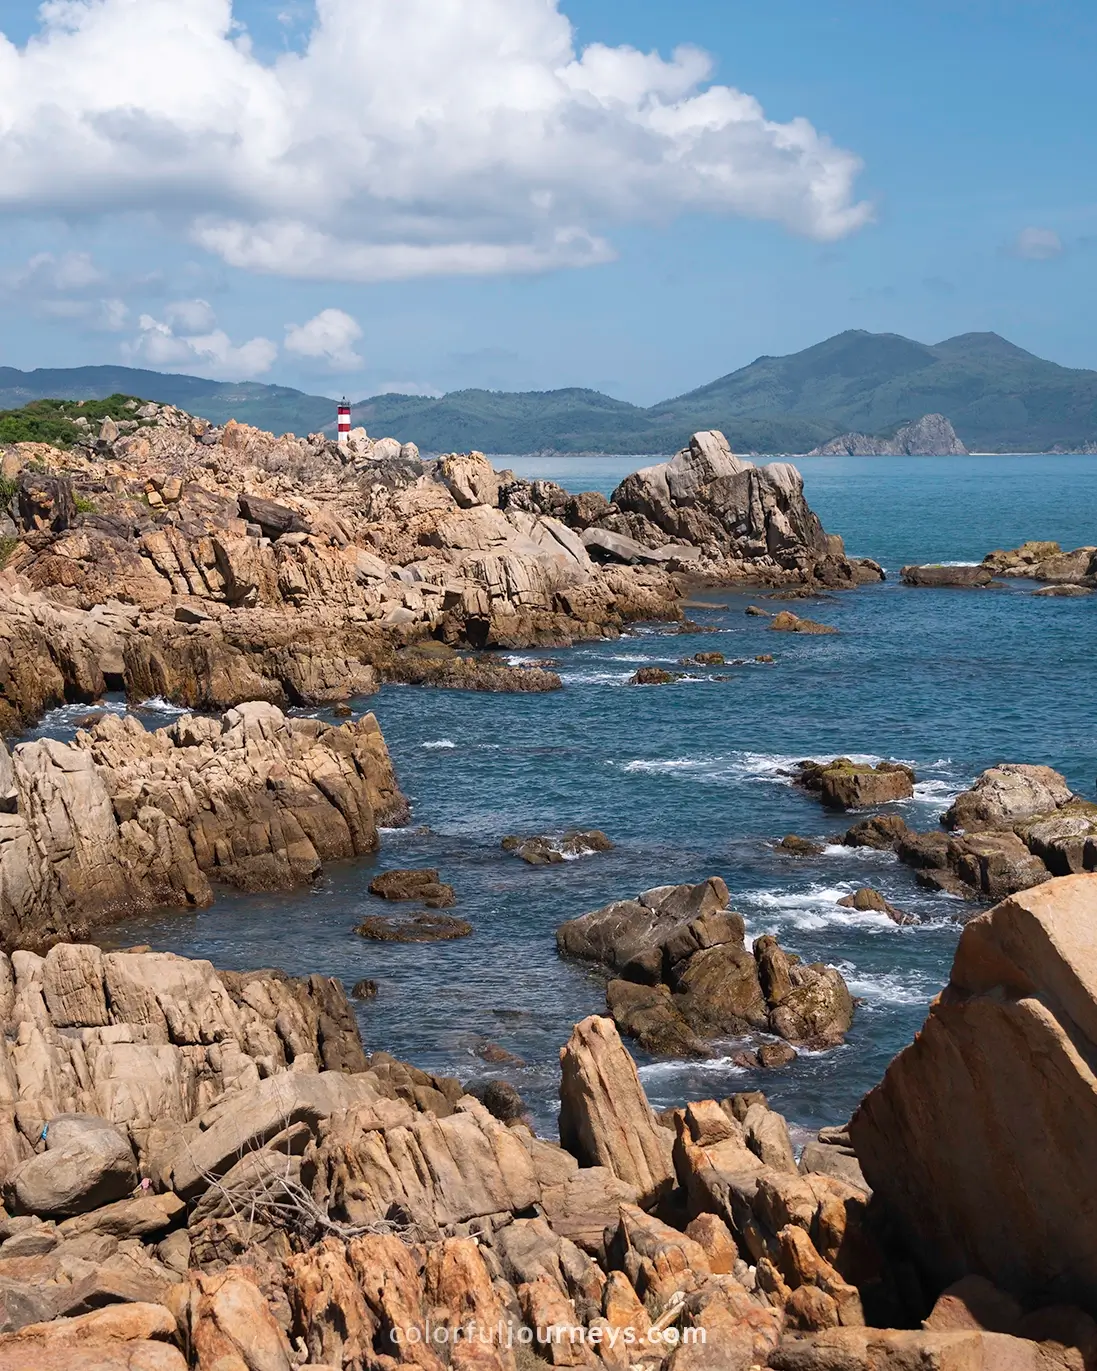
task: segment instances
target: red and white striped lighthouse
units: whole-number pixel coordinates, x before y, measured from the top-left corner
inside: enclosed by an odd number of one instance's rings
[[[351,426],[351,407],[349,401],[344,397],[338,406],[338,441],[340,445],[346,445],[349,441]]]

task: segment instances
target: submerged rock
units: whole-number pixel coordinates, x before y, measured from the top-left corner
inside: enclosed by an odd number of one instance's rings
[[[569,829],[560,837],[541,835],[525,838],[512,835],[504,838],[501,844],[504,850],[511,852],[529,864],[535,866],[560,864],[569,859],[583,855],[606,852],[614,849],[614,843],[600,830],[581,830]]]
[[[660,685],[673,683],[681,679],[681,673],[672,672],[657,666],[645,666],[638,669],[629,680],[629,684],[638,685]]]
[[[788,834],[774,845],[776,851],[799,857],[823,855],[826,847],[817,841],[805,838],[795,834]]]
[[[468,921],[451,916],[439,914],[418,913],[399,915],[371,915],[353,930],[360,936],[373,941],[410,943],[452,940],[470,935],[474,929]]]
[[[822,624],[807,618],[803,618],[787,610],[782,610],[773,616],[769,625],[770,630],[793,632],[811,635],[819,635],[834,634],[839,631],[832,626]]]
[[[446,908],[456,904],[456,893],[453,886],[440,881],[438,869],[429,868],[414,869],[391,869],[380,873],[373,878],[368,887],[370,893],[381,898],[393,901],[415,901],[423,903],[429,908]]]

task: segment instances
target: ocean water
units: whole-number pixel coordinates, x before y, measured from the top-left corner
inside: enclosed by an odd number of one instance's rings
[[[264,966],[377,980],[380,992],[357,1008],[366,1045],[465,1080],[501,1075],[520,1088],[543,1132],[555,1130],[559,1050],[577,1019],[604,1008],[604,985],[595,971],[559,960],[553,936],[560,921],[657,884],[723,876],[752,936],[773,931],[790,951],[839,966],[860,1002],[847,1044],[766,1074],[733,1067],[726,1042],[705,1062],[654,1061],[638,1054],[644,1084],[656,1106],[759,1087],[795,1122],[811,1127],[843,1120],[917,1028],[946,977],[961,924],[973,907],[924,891],[890,855],[830,847],[817,859],[783,857],[771,844],[788,832],[829,840],[857,818],[832,815],[790,785],[785,771],[798,759],[846,754],[908,761],[919,775],[914,800],[895,808],[912,824],[931,827],[952,797],[986,767],[1004,759],[1050,763],[1091,798],[1097,773],[1097,687],[1093,673],[1097,598],[1037,599],[1026,582],[993,591],[911,589],[887,583],[821,598],[803,610],[840,630],[827,638],[775,634],[743,609],[763,593],[706,593],[689,612],[697,631],[645,624],[616,641],[512,657],[555,662],[566,686],[554,694],[501,696],[389,686],[355,706],[377,713],[414,813],[410,828],[385,833],[377,861],[331,866],[317,887],[286,897],[223,895],[211,911],[141,920],[110,932],[113,946],[144,942],[234,968]],[[1058,538],[1066,547],[1097,542],[1097,459],[1070,456],[954,459],[802,459],[809,500],[852,552],[873,556],[893,573],[907,561],[970,561],[1027,537]],[[457,912],[475,927],[464,940],[424,945],[374,944],[352,932],[367,912],[392,909],[366,893],[374,869],[434,865],[458,890]],[[559,831],[571,825],[601,827],[616,841],[615,851],[535,870],[500,848],[504,835]],[[608,492],[636,459],[510,459],[516,470]],[[675,685],[642,688],[626,684],[634,670],[711,649],[749,664],[691,671]],[[922,920],[911,927],[839,907],[837,898],[867,883]],[[38,730],[68,736],[81,709],[56,712]],[[522,1061],[489,1068],[476,1054],[490,1041]],[[142,713],[150,727],[164,722],[166,706],[153,701]]]

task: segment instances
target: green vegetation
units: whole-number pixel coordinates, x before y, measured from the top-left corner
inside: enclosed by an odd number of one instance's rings
[[[19,539],[14,536],[5,536],[0,538],[0,572],[4,569],[12,553],[18,545]]]
[[[145,402],[130,395],[116,393],[101,399],[79,400],[36,399],[19,409],[0,411],[0,443],[40,442],[67,449],[77,442],[97,435],[102,420],[107,417],[119,420],[133,418],[133,410]],[[80,417],[87,421],[86,427],[76,422]]]
[[[17,479],[0,476],[0,515],[8,509],[18,490],[18,484]]]
[[[74,496],[74,503],[76,512],[80,514],[94,514],[98,512],[98,508],[95,502],[91,498],[77,492]]]
[[[884,436],[930,412],[946,414],[969,449],[991,451],[1044,451],[1057,446],[1075,450],[1097,441],[1097,372],[1066,368],[1034,356],[993,333],[969,333],[931,346],[891,334],[848,331],[794,355],[761,358],[696,390],[645,408],[581,388],[521,393],[467,390],[436,397],[385,394],[355,404],[352,419],[374,435],[416,442],[424,453],[478,449],[495,454],[538,452],[668,454],[682,446],[693,431],[709,428],[723,429],[736,452],[802,453],[850,430]],[[232,384],[116,367],[98,367],[24,373],[0,367],[0,404],[13,404],[44,395],[87,397],[128,389],[222,423],[232,418],[278,432],[333,431],[335,400],[256,382]],[[92,414],[90,400],[77,412],[71,402],[53,401],[54,412]],[[0,414],[0,441],[12,441],[4,424],[12,416]]]

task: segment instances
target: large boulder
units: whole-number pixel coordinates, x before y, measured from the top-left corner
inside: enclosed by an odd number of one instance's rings
[[[921,1033],[893,1061],[880,1084],[866,1096],[850,1124],[850,1135],[866,1180],[933,1287],[939,1290],[967,1274],[981,1274],[1026,1304],[1073,1303],[1097,1314],[1097,1255],[1091,1217],[1097,1210],[1097,1176],[1092,1161],[1097,1122],[1097,962],[1093,935],[1097,922],[1097,876],[1085,874],[1056,879],[1012,897],[965,925],[947,987],[933,1005]]]
[[[914,792],[915,774],[910,767],[902,763],[884,761],[876,764],[857,763],[848,758],[842,757],[826,763],[802,762],[798,766],[797,783],[818,795],[826,807],[843,810],[864,808],[911,798]]]
[[[129,1142],[118,1129],[105,1120],[88,1115],[60,1115],[49,1122],[46,1134],[46,1150],[20,1164],[10,1177],[6,1188],[10,1199],[21,1213],[58,1218],[84,1213],[127,1196],[138,1183],[136,1160]]]
[[[1048,814],[1071,802],[1074,797],[1064,777],[1048,766],[1004,763],[982,772],[970,789],[960,794],[941,819],[946,827],[970,832],[1011,827],[1017,822]]]

